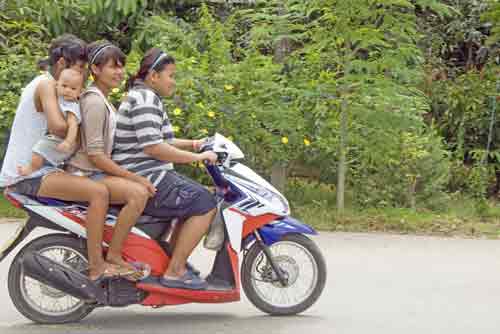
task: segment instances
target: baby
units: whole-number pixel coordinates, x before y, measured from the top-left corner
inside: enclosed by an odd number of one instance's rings
[[[80,107],[78,101],[84,82],[82,74],[76,70],[70,69],[64,69],[61,73],[56,85],[56,90],[59,107],[65,118],[68,126],[66,137],[63,139],[53,135],[49,134],[37,142],[33,148],[32,159],[30,165],[22,166],[17,167],[18,174],[22,176],[27,176],[38,170],[47,164],[54,166],[58,166],[71,157],[77,147],[78,133],[78,127],[81,121]]]

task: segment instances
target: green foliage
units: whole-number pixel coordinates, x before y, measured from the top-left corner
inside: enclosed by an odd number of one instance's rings
[[[230,23],[226,26],[216,20],[206,6],[202,6],[199,12],[200,19],[196,25],[189,25],[185,21],[172,17],[153,17],[142,23],[140,32],[136,37],[135,47],[144,50],[152,46],[161,47],[174,55],[177,60],[177,69],[180,74],[177,83],[177,92],[173,101],[168,101],[170,107],[169,114],[178,131],[177,136],[197,138],[218,131],[234,138],[239,145],[246,151],[251,164],[266,169],[275,160],[289,161],[294,158],[304,145],[297,98],[298,91],[289,90],[280,83],[280,71],[282,66],[273,62],[272,56],[260,53],[258,47],[246,49],[243,60],[234,62],[230,42],[227,36],[231,28]]]
[[[491,34],[487,42],[491,45],[496,44],[497,46],[500,42],[500,2],[497,0],[491,0],[487,3],[489,4],[488,10],[483,13],[481,17],[483,21],[490,22],[492,23],[492,27]]]
[[[38,74],[36,66],[37,61],[46,55],[46,45],[44,42],[44,38],[46,31],[45,27],[31,20],[29,15],[34,15],[32,9],[24,6],[20,3],[9,2],[2,4],[0,16],[0,129],[1,137],[5,137],[5,130],[9,128],[13,118],[23,86]],[[0,144],[4,145],[4,140],[0,137]],[[2,146],[0,152],[3,152]]]
[[[498,38],[497,34],[498,28],[498,1],[479,1],[449,1],[457,11],[457,15],[438,17],[428,12],[422,12],[419,18],[426,29],[425,47],[427,55],[427,92],[431,100],[432,112],[428,116],[428,120],[436,125],[447,144],[453,159],[450,178],[449,190],[454,191],[462,190],[476,197],[484,197],[487,191],[495,181],[492,176],[500,167],[498,140],[500,133],[500,125],[492,117],[492,102],[498,94],[496,88],[499,70]],[[488,147],[489,138],[493,139]]]
[[[128,53],[127,73],[135,73],[144,52],[151,47],[160,47],[175,57],[177,65],[177,89],[174,98],[165,100],[177,137],[200,138],[217,131],[233,138],[246,154],[248,164],[267,175],[274,163],[286,164],[291,171],[297,166],[318,171],[319,179],[331,188],[338,175],[339,153],[346,153],[348,200],[361,207],[418,207],[438,208],[449,199],[445,191],[464,191],[477,198],[484,197],[500,160],[498,142],[500,127],[494,124],[493,145],[486,151],[491,120],[491,98],[496,94],[498,30],[498,1],[432,0],[310,0],[260,1],[243,4],[227,4],[215,1],[125,0],[60,0],[49,2],[37,0],[17,0],[0,3],[0,133],[10,126],[21,88],[37,74],[35,62],[45,55],[48,41],[63,32],[71,32],[88,41],[105,38],[117,43]],[[111,99],[118,104],[125,91],[123,86],[112,93]],[[204,174],[200,169],[188,168],[199,178]],[[346,120],[346,131],[341,131],[341,118]],[[320,201],[330,205],[336,196]]]

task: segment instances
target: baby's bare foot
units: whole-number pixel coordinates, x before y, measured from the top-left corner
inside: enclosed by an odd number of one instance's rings
[[[17,166],[17,173],[21,176],[27,176],[33,173],[33,169],[32,169],[31,165],[27,166]]]
[[[76,146],[71,143],[66,141],[62,141],[64,142],[59,143],[56,147],[57,150],[64,153],[69,153],[73,152],[74,147]]]

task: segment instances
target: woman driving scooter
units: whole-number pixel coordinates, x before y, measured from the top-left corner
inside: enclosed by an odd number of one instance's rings
[[[116,133],[112,159],[119,165],[130,171],[146,177],[153,183],[157,190],[153,198],[150,198],[144,210],[144,214],[165,218],[179,218],[183,223],[176,239],[171,260],[160,282],[164,287],[191,289],[205,289],[208,283],[186,267],[187,259],[208,229],[216,213],[216,202],[214,196],[201,185],[175,172],[172,163],[189,163],[207,160],[213,163],[218,159],[214,152],[196,153],[203,140],[175,139],[173,130],[162,103],[162,98],[172,96],[175,86],[175,59],[159,49],[154,48],[145,53],[137,74],[129,79],[127,99],[119,107]]]

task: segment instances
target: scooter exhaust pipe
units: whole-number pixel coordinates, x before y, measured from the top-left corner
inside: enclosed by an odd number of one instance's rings
[[[105,304],[105,293],[103,289],[90,280],[84,275],[72,269],[50,259],[36,252],[32,252],[23,256],[22,264],[25,275],[30,277],[40,282],[74,297],[89,302],[95,302]]]

